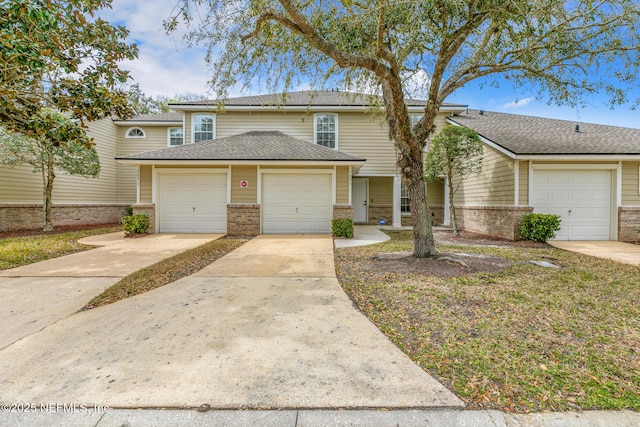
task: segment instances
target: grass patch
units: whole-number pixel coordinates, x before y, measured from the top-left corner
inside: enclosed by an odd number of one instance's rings
[[[339,279],[343,287],[362,311],[394,342],[418,364],[448,386],[472,408],[492,408],[515,412],[582,409],[640,409],[640,268],[551,248],[536,248],[451,246],[440,247],[440,251],[473,253],[504,257],[513,263],[504,271],[496,273],[478,273],[457,277],[436,277],[399,271],[389,272],[382,267],[373,270],[369,261],[376,253],[402,250],[412,253],[413,243],[409,233],[391,233],[393,240],[373,246],[336,250],[336,265]],[[528,260],[544,260],[562,266],[559,270],[528,264]]]
[[[115,227],[106,227],[97,228],[53,234],[46,234],[0,239],[0,271],[54,258],[95,248],[96,246],[80,244],[76,240],[89,236],[114,232],[122,231],[122,226]]]
[[[137,271],[125,277],[102,293],[91,300],[81,311],[105,305],[143,293],[165,285],[195,273],[228,253],[236,249],[247,241],[240,239],[222,238],[207,243],[179,254]]]

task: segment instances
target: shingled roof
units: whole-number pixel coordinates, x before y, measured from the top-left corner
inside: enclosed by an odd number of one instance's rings
[[[221,161],[312,161],[347,162],[364,162],[366,159],[361,159],[336,150],[312,143],[294,138],[278,131],[253,131],[237,135],[193,143],[180,146],[117,157],[121,160],[155,160],[164,161],[168,160],[181,161],[202,160]]]
[[[332,91],[326,91],[311,90],[307,91],[289,92],[284,95],[282,93],[230,98],[222,101],[225,106],[244,106],[249,107],[254,106],[258,107],[271,106],[294,106],[298,107],[317,106],[334,106],[367,107],[374,105],[383,105],[382,97],[378,96],[359,93]],[[216,105],[218,101],[214,100],[205,100],[203,101],[193,101],[176,103],[170,105]],[[426,101],[422,100],[406,99],[405,101],[408,106],[426,106]],[[464,105],[452,104],[444,104],[445,106],[456,107],[465,107]]]
[[[635,129],[536,117],[502,113],[473,110],[468,110],[468,112],[449,117],[450,121],[471,129],[483,137],[515,154],[542,155],[562,154],[566,155],[585,154],[640,154],[640,129]]]

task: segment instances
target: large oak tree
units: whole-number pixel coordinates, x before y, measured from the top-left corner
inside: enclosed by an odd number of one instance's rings
[[[129,45],[124,41],[128,33],[124,27],[113,26],[101,19],[95,17],[95,12],[101,8],[110,6],[111,0],[12,0],[0,2],[0,125],[11,131],[38,138],[40,133],[36,128],[46,115],[38,115],[42,108],[54,108],[82,121],[102,118],[110,114],[125,117],[133,113],[127,104],[126,92],[117,89],[128,79],[128,73],[119,68],[118,62],[127,59],[134,59],[138,53],[135,45]],[[84,134],[82,127],[76,127],[74,138],[82,138]]]
[[[304,0],[180,0],[179,12],[164,24],[171,31],[183,19],[195,26],[190,41],[208,43],[208,58],[213,70],[212,85],[221,97],[236,85],[263,86],[273,90],[290,90],[301,82],[320,87],[352,87],[355,82],[381,90],[390,137],[398,151],[397,165],[408,189],[415,241],[414,257],[424,257],[436,254],[428,213],[423,175],[423,152],[441,105],[455,91],[477,78],[489,83],[493,77],[510,80],[515,85],[532,84],[550,103],[580,105],[587,94],[604,92],[614,106],[627,102],[626,89],[635,84],[639,62],[638,25],[640,10],[637,0],[592,1],[588,0]],[[420,97],[427,100],[423,118],[413,127],[405,102],[407,77],[417,73],[429,76]]]

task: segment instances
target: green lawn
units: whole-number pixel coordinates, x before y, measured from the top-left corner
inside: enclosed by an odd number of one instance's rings
[[[77,240],[88,236],[113,232],[122,231],[122,226],[115,227],[99,228],[68,232],[56,234],[46,234],[22,237],[0,239],[0,270],[13,268],[24,265],[90,249],[96,247],[78,243]]]
[[[640,408],[640,268],[550,248],[439,247],[439,251],[483,254],[504,257],[513,263],[508,269],[499,273],[478,273],[449,278],[385,270],[383,261],[372,269],[371,256],[381,252],[412,251],[412,241],[409,233],[392,233],[392,240],[379,245],[337,250],[336,265],[341,284],[361,310],[394,342],[418,364],[448,386],[472,408],[493,408],[517,412],[548,410]],[[544,260],[560,265],[560,269],[545,268],[527,263],[528,260]]]

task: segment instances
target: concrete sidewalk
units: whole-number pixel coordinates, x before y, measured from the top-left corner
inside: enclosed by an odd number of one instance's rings
[[[349,239],[343,238],[335,238],[334,243],[336,248],[344,248],[369,245],[380,243],[390,240],[390,236],[381,231],[377,226],[369,225],[354,225],[354,237]]]
[[[640,265],[640,245],[616,241],[553,241],[547,241],[551,245],[557,248],[601,258],[608,259],[623,263],[635,265]]]
[[[223,235],[185,235],[157,234],[139,238],[125,239],[121,232],[83,239],[83,243],[101,245],[102,247],[12,269],[0,271],[0,292],[2,296],[2,303],[0,307],[0,349],[5,347],[56,322],[78,311],[95,296],[127,275],[138,270],[181,252],[218,238]]]
[[[216,426],[239,427],[250,426],[273,427],[328,427],[339,426],[362,427],[387,427],[394,426],[407,427],[420,426],[443,427],[637,427],[640,423],[640,414],[632,411],[605,411],[559,412],[519,414],[509,414],[493,410],[472,411],[458,410],[268,410],[261,411],[249,410],[216,410],[206,411],[165,409],[161,410],[135,410],[100,408],[96,411],[92,406],[84,410],[78,408],[76,412],[66,412],[62,409],[47,413],[39,410],[32,412],[0,413],[0,424],[4,426],[21,427],[47,427],[54,425],[85,427],[120,427],[155,426],[159,427],[192,426]]]

